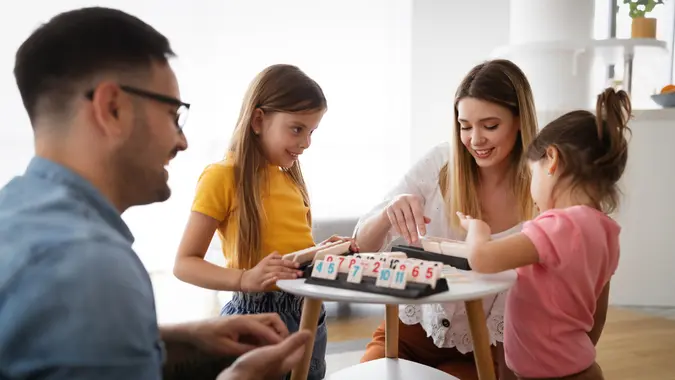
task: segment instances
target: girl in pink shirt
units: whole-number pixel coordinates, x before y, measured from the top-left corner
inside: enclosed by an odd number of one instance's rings
[[[521,379],[603,379],[602,371],[595,360],[595,349],[604,325],[607,308],[610,279],[618,266],[620,226],[607,215],[615,210],[618,204],[617,182],[623,174],[627,159],[627,124],[631,111],[630,99],[625,92],[608,89],[598,96],[596,115],[586,111],[576,111],[565,114],[545,127],[529,146],[527,156],[531,172],[531,194],[541,214],[533,220],[525,223],[521,233],[490,241],[491,230],[485,222],[458,213],[462,225],[467,231],[466,241],[470,248],[469,260],[474,272],[493,273],[515,268],[519,279],[507,296],[504,324],[504,346],[507,366]]]

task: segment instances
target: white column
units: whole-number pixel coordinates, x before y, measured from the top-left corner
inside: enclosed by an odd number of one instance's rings
[[[510,44],[518,44],[541,41],[585,40],[593,37],[594,0],[510,0]]]
[[[573,109],[588,108],[590,104],[589,94],[590,76],[593,55],[591,51],[582,50],[589,40],[593,39],[594,0],[510,0],[510,46],[495,55],[513,60],[525,73],[533,89],[536,106],[540,115],[540,122],[545,123],[554,117]]]

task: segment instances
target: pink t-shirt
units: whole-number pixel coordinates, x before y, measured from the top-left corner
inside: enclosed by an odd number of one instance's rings
[[[508,293],[504,321],[504,347],[507,366],[521,377],[561,377],[579,372],[590,366],[595,360],[595,348],[587,334],[593,327],[597,299],[618,266],[620,226],[605,214],[588,206],[576,206],[563,209],[550,210],[523,225],[522,233],[529,237],[535,246],[539,255],[539,263],[517,269],[518,281]]]

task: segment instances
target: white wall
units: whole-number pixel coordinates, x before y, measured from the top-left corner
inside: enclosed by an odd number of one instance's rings
[[[415,0],[413,4],[412,18],[411,127],[410,133],[411,159],[414,162],[433,146],[442,141],[448,140],[453,126],[453,104],[455,91],[464,76],[472,67],[488,58],[492,50],[509,42],[509,0],[474,0],[465,2],[441,0]]]
[[[628,164],[622,181],[623,199],[617,218],[622,227],[621,238],[621,257],[619,267],[613,280],[610,301],[613,304],[675,307],[675,224],[673,190],[675,186],[675,179],[673,165],[675,161],[675,151],[672,147],[672,141],[675,141],[675,109],[662,110],[637,111],[635,120],[631,123],[632,137],[630,142]]]

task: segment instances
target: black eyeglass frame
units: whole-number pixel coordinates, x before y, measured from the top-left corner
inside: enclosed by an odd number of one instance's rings
[[[119,85],[120,89],[128,93],[177,107],[175,124],[177,128],[182,131],[183,128],[187,120],[187,114],[190,109],[190,103],[187,103],[173,97],[134,87],[125,85]],[[89,100],[93,100],[94,88],[85,94]],[[182,123],[178,121],[183,114],[185,118]],[[184,108],[184,112],[179,111]]]

